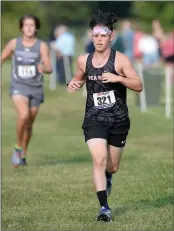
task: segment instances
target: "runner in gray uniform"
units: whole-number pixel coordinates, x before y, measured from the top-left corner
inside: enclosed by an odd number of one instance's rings
[[[110,49],[109,45],[113,39],[113,24],[117,21],[117,17],[111,13],[104,13],[101,11],[95,14],[90,22],[90,26],[92,30],[92,38],[96,52],[79,56],[77,62],[77,69],[74,78],[69,82],[68,86],[69,92],[76,92],[86,81],[87,98],[86,103],[86,107],[83,125],[84,136],[93,159],[93,178],[96,190],[96,192],[101,208],[96,220],[111,221],[111,211],[108,203],[107,198],[111,191],[112,181],[112,174],[116,173],[119,167],[122,154],[130,127],[130,121],[128,112],[128,108],[126,100],[126,92],[127,88],[138,92],[142,91],[143,86],[140,78],[137,74],[128,58],[123,54]]]
[[[40,20],[36,16],[32,15],[24,15],[19,21],[19,27],[22,33],[22,37],[17,38],[10,40],[5,47],[2,52],[1,59],[1,66],[5,60],[12,55],[12,69],[11,80],[10,95],[11,97],[18,115],[17,126],[17,144],[15,145],[12,157],[12,163],[14,167],[18,167],[20,165],[26,165],[26,157],[27,149],[32,133],[32,126],[37,114],[39,110],[40,105],[44,100],[43,77],[43,73],[52,73],[52,68],[51,63],[49,55],[49,50],[47,44],[36,38],[37,32],[40,28]]]
[[[28,47],[24,47],[23,43],[23,39],[20,37],[16,39],[16,45],[13,56],[12,65],[12,72],[11,81],[10,96],[15,95],[20,93],[28,98],[30,107],[34,107],[40,105],[41,102],[43,102],[43,76],[41,72],[40,74],[37,68],[37,67],[41,62],[41,57],[40,50],[42,41],[38,39],[35,41],[34,45],[30,47],[30,50]]]

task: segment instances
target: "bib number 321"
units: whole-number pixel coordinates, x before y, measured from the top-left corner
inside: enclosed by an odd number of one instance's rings
[[[96,108],[100,109],[112,107],[113,105],[116,101],[114,93],[114,91],[109,91],[107,92],[95,93],[93,94],[94,104]]]

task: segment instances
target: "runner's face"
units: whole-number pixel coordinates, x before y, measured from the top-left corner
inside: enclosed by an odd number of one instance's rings
[[[101,52],[105,51],[109,46],[109,45],[113,38],[112,32],[106,27],[101,26],[97,26],[93,28],[93,32],[92,37],[93,43],[96,51]]]
[[[23,23],[23,26],[22,31],[25,36],[29,37],[33,37],[35,35],[36,29],[35,21],[32,19],[25,19]]]

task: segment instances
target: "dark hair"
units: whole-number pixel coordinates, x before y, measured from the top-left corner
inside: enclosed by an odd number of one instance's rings
[[[39,18],[37,16],[30,14],[26,14],[28,15],[24,15],[19,21],[19,25],[20,31],[23,27],[24,21],[26,19],[33,19],[35,23],[36,29],[39,30],[41,26],[41,24]]]
[[[95,27],[97,25],[102,25],[106,26],[112,31],[113,31],[113,27],[114,23],[116,23],[118,20],[117,16],[114,14],[109,12],[105,13],[100,10],[97,10],[99,11],[95,14],[93,16],[90,22],[90,27],[92,30],[94,26]]]

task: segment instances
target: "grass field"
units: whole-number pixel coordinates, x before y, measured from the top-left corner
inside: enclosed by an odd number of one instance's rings
[[[85,143],[81,126],[83,119],[85,99],[82,96],[82,91],[75,94],[67,94],[65,87],[58,87],[55,92],[51,92],[48,88],[48,79],[45,83],[46,92],[45,97],[45,102],[41,108],[34,127],[34,135],[28,152],[28,166],[15,169],[12,168],[10,161],[13,146],[15,143],[15,126],[16,114],[8,94],[10,69],[8,64],[3,67],[2,74],[3,78],[2,101],[2,230],[139,230],[166,230],[174,228],[173,219],[173,127],[172,120],[165,119],[164,114],[164,107],[156,108],[152,108],[145,114],[140,113],[139,109],[135,107],[135,96],[133,92],[129,91],[128,96],[128,100],[131,122],[131,128],[124,154],[122,160],[119,172],[113,177],[113,190],[109,200],[110,205],[112,209],[114,221],[111,223],[104,223],[96,222],[95,218],[99,210],[99,206],[91,179],[92,165],[91,158]]]

